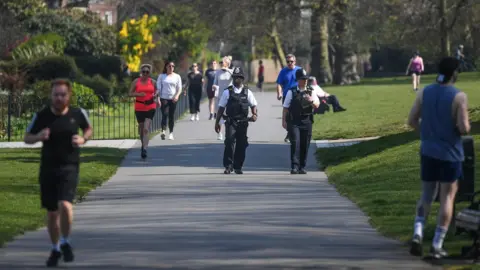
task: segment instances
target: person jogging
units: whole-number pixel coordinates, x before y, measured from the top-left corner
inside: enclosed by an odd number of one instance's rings
[[[141,77],[134,80],[132,83],[129,95],[136,98],[135,103],[135,114],[138,125],[138,130],[141,143],[141,156],[144,160],[147,156],[147,150],[149,142],[149,131],[156,111],[157,105],[161,106],[160,100],[156,94],[157,90],[156,81],[150,78],[151,66],[147,64],[141,65]]]
[[[38,142],[43,142],[41,153],[39,178],[41,206],[47,210],[47,226],[53,248],[46,262],[47,267],[56,267],[61,257],[66,262],[71,262],[75,259],[69,236],[71,232],[73,216],[72,203],[75,197],[79,176],[80,152],[79,146],[84,145],[92,134],[92,128],[87,115],[84,109],[70,107],[70,99],[72,95],[72,86],[68,80],[59,79],[52,81],[51,104],[35,114],[27,128],[24,140],[25,144],[34,144]],[[80,128],[84,132],[81,137],[78,132]]]
[[[432,203],[437,194],[437,189],[440,188],[440,207],[438,215],[438,221],[430,252],[433,257],[438,259],[448,255],[443,248],[443,244],[453,213],[453,207],[458,187],[458,180],[462,174],[462,165],[464,158],[462,135],[467,135],[470,129],[467,100],[466,94],[453,86],[458,76],[459,61],[451,56],[441,60],[438,66],[439,75],[436,83],[429,85],[419,92],[410,112],[408,120],[409,125],[420,132],[421,139],[420,154],[420,162],[422,186],[422,195],[416,206],[416,215],[414,223],[414,232],[410,250],[410,254],[419,256],[423,254],[422,240],[424,230]]]

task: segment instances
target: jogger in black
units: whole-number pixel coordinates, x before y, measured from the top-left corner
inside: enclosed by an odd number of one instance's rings
[[[66,80],[55,80],[52,84],[52,104],[35,114],[26,132],[24,140],[26,144],[33,144],[42,141],[43,145],[41,153],[40,171],[39,175],[41,204],[47,211],[48,230],[53,247],[46,264],[49,267],[57,266],[62,255],[65,262],[70,262],[74,260],[73,252],[69,237],[71,230],[73,216],[72,203],[75,197],[79,174],[80,152],[79,146],[84,144],[92,134],[92,129],[86,112],[82,109],[69,106],[72,93],[71,83]],[[83,130],[83,136],[78,135],[79,128]]]

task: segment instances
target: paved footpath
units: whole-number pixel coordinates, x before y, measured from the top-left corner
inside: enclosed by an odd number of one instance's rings
[[[408,249],[400,243],[380,236],[368,223],[366,216],[351,202],[338,194],[328,182],[324,173],[317,171],[313,154],[316,147],[312,144],[307,175],[290,176],[289,171],[289,148],[283,141],[285,134],[280,122],[281,108],[273,93],[258,94],[259,120],[251,125],[249,131],[250,143],[243,175],[224,175],[222,165],[223,143],[216,140],[212,122],[202,118],[198,123],[182,120],[176,124],[175,141],[163,141],[157,136],[151,143],[148,161],[141,161],[138,147],[131,150],[118,171],[109,182],[91,193],[83,203],[76,205],[73,243],[76,250],[76,262],[66,267],[69,269],[99,269],[103,270],[126,269],[306,269],[434,269],[425,263],[408,255]],[[0,269],[42,269],[50,247],[45,229],[20,236],[0,252]],[[207,106],[202,104],[202,116],[207,116]]]

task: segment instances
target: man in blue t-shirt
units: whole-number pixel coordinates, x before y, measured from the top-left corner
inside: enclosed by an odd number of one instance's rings
[[[300,67],[296,66],[296,59],[293,54],[289,54],[286,56],[287,66],[288,67],[284,67],[280,72],[277,78],[277,99],[282,101],[282,105],[289,89],[293,87],[297,86],[297,83],[295,74],[296,70],[300,69]],[[289,142],[289,137],[288,132],[284,140],[285,142]]]
[[[296,66],[296,59],[294,55],[289,53],[286,57],[287,63],[287,67],[284,67],[280,72],[277,78],[277,99],[282,101],[283,104],[283,100],[286,95],[287,91],[291,88],[297,86],[297,82],[295,78],[295,71],[301,67]]]

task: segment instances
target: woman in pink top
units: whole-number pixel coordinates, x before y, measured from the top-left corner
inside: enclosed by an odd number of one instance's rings
[[[412,80],[413,86],[414,91],[417,91],[420,84],[420,76],[421,74],[424,70],[424,66],[422,57],[419,56],[419,52],[417,51],[411,59],[407,67],[406,75],[410,75],[412,76]]]

